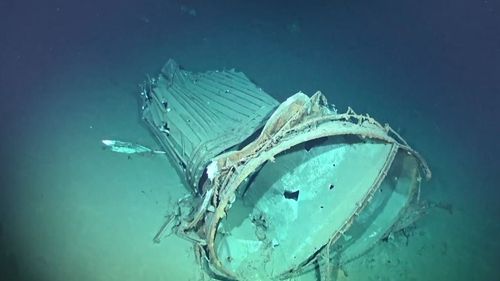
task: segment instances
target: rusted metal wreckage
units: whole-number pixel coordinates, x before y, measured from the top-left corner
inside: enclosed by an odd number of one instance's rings
[[[177,234],[193,242],[200,265],[214,278],[236,280],[268,280],[285,279],[319,267],[323,279],[329,279],[333,264],[341,264],[360,256],[378,241],[412,222],[411,207],[418,203],[422,179],[430,179],[431,173],[424,159],[396,132],[386,124],[382,125],[370,116],[357,114],[350,108],[344,113],[338,113],[319,91],[310,97],[299,91],[280,104],[240,72],[229,70],[194,73],[181,69],[175,61],[169,60],[156,78],[151,78],[142,85],[141,95],[143,99],[142,113],[144,119],[192,191],[192,195],[179,200],[177,207],[154,239],[158,242],[165,229],[171,226]]]

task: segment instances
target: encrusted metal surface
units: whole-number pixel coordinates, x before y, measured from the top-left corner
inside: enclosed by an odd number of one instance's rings
[[[252,83],[243,74],[230,71],[195,74],[180,70],[176,64],[170,60],[165,66],[160,77],[149,90],[143,90],[145,103],[143,110],[144,117],[164,147],[179,165],[180,171],[184,172],[190,185],[195,187],[201,182],[192,201],[194,212],[181,216],[175,228],[178,234],[193,242],[200,261],[204,268],[216,277],[241,280],[285,278],[299,274],[319,262],[325,264],[325,272],[329,272],[332,247],[347,231],[371,201],[393,165],[396,156],[409,159],[417,164],[400,167],[406,170],[403,174],[409,178],[406,198],[393,206],[398,213],[380,221],[382,225],[376,230],[378,239],[392,228],[403,215],[405,210],[412,201],[418,200],[418,192],[422,178],[430,178],[431,173],[422,157],[407,144],[405,140],[387,125],[382,125],[369,116],[356,114],[351,108],[340,114],[328,106],[325,96],[319,92],[310,97],[300,92],[292,96],[278,106],[277,102]],[[336,217],[314,218],[320,224],[321,232],[310,232],[315,243],[300,248],[299,260],[288,260],[278,267],[279,272],[259,268],[259,262],[265,263],[265,254],[260,262],[258,255],[249,259],[248,271],[243,264],[237,271],[221,260],[217,245],[218,237],[221,232],[221,222],[230,212],[242,183],[269,161],[273,161],[282,153],[300,144],[323,138],[334,138],[340,136],[352,136],[362,141],[357,146],[366,146],[368,152],[373,146],[374,158],[365,158],[373,162],[371,174],[358,188],[355,196],[346,196],[343,209],[328,215]],[[360,245],[352,254],[359,254],[366,246]],[[369,171],[358,170],[361,176]]]
[[[169,60],[164,66],[158,78],[152,78],[144,84],[141,94],[144,102],[142,110],[144,119],[150,128],[175,161],[176,166],[185,177],[192,189],[196,187],[208,160],[225,150],[240,143],[262,126],[265,119],[279,103],[253,83],[242,73],[234,70],[212,71],[201,73],[194,73],[182,70],[175,61]]]

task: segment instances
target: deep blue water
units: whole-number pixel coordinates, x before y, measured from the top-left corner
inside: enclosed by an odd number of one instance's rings
[[[81,178],[79,164],[70,162],[84,159],[79,156],[93,139],[84,126],[106,123],[95,136],[128,134],[135,137],[147,139],[147,133],[127,127],[140,121],[135,109],[137,86],[147,74],[156,74],[168,58],[173,58],[185,68],[194,71],[235,68],[243,72],[280,102],[299,90],[310,95],[320,89],[341,111],[351,106],[358,112],[367,112],[382,122],[389,122],[425,157],[434,173],[434,178],[424,186],[424,197],[452,204],[456,210],[450,217],[432,217],[420,225],[423,229],[439,223],[455,230],[462,221],[467,231],[450,231],[448,235],[462,242],[446,244],[450,247],[471,247],[475,251],[457,263],[456,258],[430,256],[446,271],[460,266],[464,280],[500,280],[500,271],[494,266],[500,258],[500,203],[500,125],[497,111],[500,105],[500,3],[496,1],[444,1],[236,1],[222,0],[188,1],[0,1],[0,101],[1,135],[0,156],[2,160],[0,212],[0,273],[8,280],[45,280],[46,276],[65,276],[66,280],[102,280],[93,275],[50,275],[64,269],[50,264],[42,274],[31,268],[25,255],[39,243],[36,232],[23,232],[25,228],[13,225],[14,220],[21,225],[39,199],[32,191],[43,189],[49,195],[58,178]],[[419,280],[439,280],[439,275],[418,275],[429,268],[415,266],[408,269]],[[87,263],[91,256],[77,256],[72,263]],[[429,237],[429,244],[434,239],[446,242],[446,233]],[[74,165],[71,175],[56,167]],[[82,165],[89,168],[100,161],[92,158]],[[57,256],[58,246],[54,246],[52,255]],[[471,252],[462,249],[448,254]],[[57,229],[44,230],[57,233]]]

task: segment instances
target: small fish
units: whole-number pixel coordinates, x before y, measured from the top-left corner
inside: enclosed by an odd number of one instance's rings
[[[101,142],[103,143],[105,147],[103,148],[108,148],[112,151],[129,155],[136,154],[144,155],[147,154],[164,154],[167,152],[160,150],[154,150],[145,146],[129,142],[122,141],[116,140],[102,140]]]

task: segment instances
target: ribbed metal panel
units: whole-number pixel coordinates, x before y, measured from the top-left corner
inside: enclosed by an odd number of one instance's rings
[[[196,187],[206,165],[211,158],[232,147],[242,142],[262,126],[265,120],[277,106],[278,102],[248,79],[243,73],[234,70],[212,71],[201,73],[193,73],[181,69],[175,61],[169,60],[164,66],[157,80],[155,80],[150,91],[144,95],[143,117],[166,150],[178,160],[177,166],[186,177],[190,186]]]

